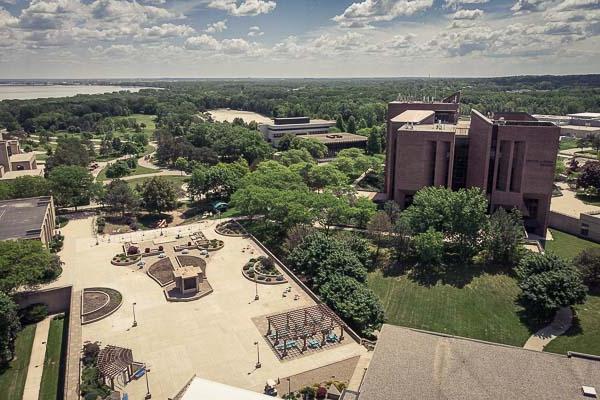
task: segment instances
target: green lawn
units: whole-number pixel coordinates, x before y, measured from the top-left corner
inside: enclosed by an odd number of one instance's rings
[[[29,362],[36,329],[36,325],[28,325],[18,334],[15,345],[15,352],[16,356],[7,369],[0,371],[0,397],[4,400],[20,400],[22,398]]]
[[[61,363],[63,353],[65,318],[51,320],[48,337],[46,351],[39,396],[39,400],[55,400],[61,398],[62,394]]]
[[[519,292],[516,282],[513,278],[503,274],[486,273],[477,266],[471,266],[462,271],[451,274],[446,278],[454,281],[445,283],[443,279],[434,283],[428,282],[420,282],[405,275],[386,277],[380,272],[370,273],[368,284],[382,301],[386,314],[387,323],[398,325],[520,346],[526,341],[535,327],[531,330],[519,319],[519,313],[522,309],[515,302]]]
[[[574,325],[566,334],[555,339],[545,348],[545,351],[560,353],[565,353],[568,351],[574,351],[591,354],[600,355],[600,296],[596,295],[594,296],[589,296],[587,301],[582,305],[575,306],[576,313],[577,317]]]
[[[549,229],[554,239],[554,240],[546,242],[546,250],[551,251],[565,258],[572,259],[584,249],[594,247],[600,247],[600,244],[585,240],[573,235],[552,229]]]
[[[183,176],[169,175],[159,176],[166,180],[171,182],[179,188],[184,184],[189,177]],[[131,187],[135,188],[139,184],[143,184],[153,178],[151,177],[144,177],[128,180],[126,181]]]
[[[138,175],[154,173],[159,172],[158,170],[144,167],[138,165],[135,170],[134,170],[128,175],[126,176],[134,176]],[[105,167],[99,174],[97,178],[97,182],[102,182],[108,179],[106,176],[106,169],[109,167]]]
[[[577,139],[573,138],[565,138],[560,141],[560,144],[559,149],[562,150],[567,150],[577,148],[579,147],[577,143]]]
[[[147,126],[141,131],[144,133],[150,138],[153,136],[156,126],[153,120],[157,116],[153,115],[137,114],[132,114],[132,115],[120,117],[112,117],[113,120],[135,118],[139,124],[143,123]],[[132,134],[136,133],[133,129],[128,129],[123,132],[119,130],[112,131],[113,137],[123,137],[123,135],[128,134],[132,135]],[[103,135],[96,135],[97,137],[101,137]]]

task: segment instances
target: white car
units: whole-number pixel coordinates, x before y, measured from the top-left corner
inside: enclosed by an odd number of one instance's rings
[[[182,254],[189,254],[189,250],[188,249],[184,249],[183,251],[182,249]]]
[[[158,256],[158,258],[162,258],[161,259],[166,257],[166,254],[164,253],[160,253]]]

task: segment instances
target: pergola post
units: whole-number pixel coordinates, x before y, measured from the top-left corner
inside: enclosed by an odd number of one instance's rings
[[[282,355],[283,357],[287,356],[287,339],[286,337],[283,341],[283,351]]]
[[[269,317],[268,319],[268,326],[267,335],[271,335],[271,321]]]
[[[325,345],[326,343],[326,335],[324,330],[321,331],[322,335],[322,345]]]
[[[306,351],[307,349],[307,336],[305,333],[303,336],[303,345],[302,352]]]
[[[341,342],[343,340],[344,336],[344,326],[342,325],[340,325],[340,334],[339,341]]]
[[[277,329],[275,332],[275,345],[279,344],[279,332]]]

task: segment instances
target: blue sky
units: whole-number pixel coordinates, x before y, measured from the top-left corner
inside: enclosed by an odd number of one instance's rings
[[[600,0],[244,0],[0,0],[0,78],[50,77],[54,78],[215,77],[328,77],[411,76],[488,76],[528,74],[600,73]]]

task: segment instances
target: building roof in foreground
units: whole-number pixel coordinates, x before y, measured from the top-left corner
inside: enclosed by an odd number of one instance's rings
[[[428,118],[429,118],[435,114],[435,112],[430,110],[406,110],[392,119],[391,122],[408,123],[413,123],[417,124]]]
[[[39,238],[46,213],[51,201],[51,197],[37,197],[31,198],[8,200],[0,201],[0,240]]]
[[[243,389],[195,377],[189,382],[189,385],[175,398],[178,400],[254,400],[262,400],[273,399],[273,397]]]
[[[18,170],[8,171],[4,173],[0,179],[1,180],[10,180],[15,179],[19,177],[26,176],[42,176],[44,172],[44,168],[39,168],[35,169],[23,170]]]
[[[580,113],[568,114],[569,117],[577,118],[592,119],[600,119],[600,113],[586,112],[582,112],[584,113]]]
[[[547,400],[584,399],[582,386],[590,386],[600,390],[600,357],[596,360],[575,356],[570,357],[549,353],[532,351],[516,347],[450,336],[384,324],[372,359],[360,391],[360,400],[417,399],[421,400],[436,399],[458,400],[543,399]]]
[[[297,135],[298,138],[313,139],[318,141],[324,144],[341,143],[356,142],[356,143],[368,141],[368,138],[364,136],[350,133],[327,133],[323,134],[317,134]]]

